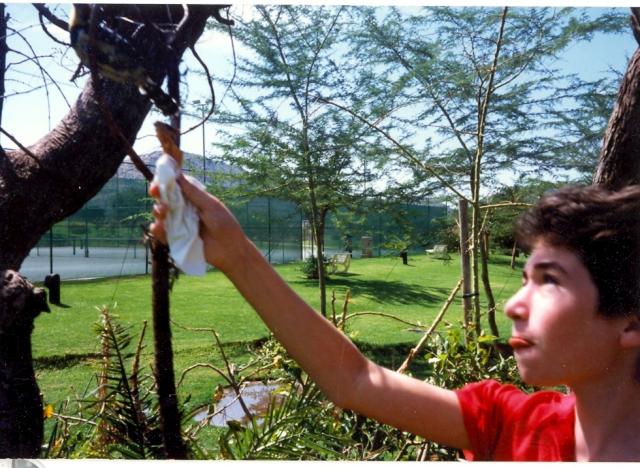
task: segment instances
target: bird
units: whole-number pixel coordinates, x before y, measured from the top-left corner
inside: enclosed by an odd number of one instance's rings
[[[161,89],[159,85],[150,77],[144,65],[145,61],[143,57],[130,41],[113,29],[107,26],[104,22],[100,22],[97,26],[94,38],[95,49],[94,53],[98,71],[103,77],[119,83],[132,83],[136,85],[141,93],[146,96],[161,110],[164,115],[175,115],[180,110],[177,102]],[[92,8],[91,4],[73,4],[69,24],[70,42],[82,64],[90,68],[91,62],[89,27]]]

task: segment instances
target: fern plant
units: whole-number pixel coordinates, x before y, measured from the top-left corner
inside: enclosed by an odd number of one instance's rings
[[[89,410],[94,410],[98,422],[93,440],[95,451],[104,450],[106,455],[135,459],[162,458],[162,441],[156,400],[153,396],[153,381],[149,375],[142,375],[139,368],[140,357],[144,347],[142,344],[146,327],[145,322],[134,353],[128,351],[132,341],[129,328],[124,327],[113,320],[107,308],[103,307],[101,311],[101,322],[96,327],[96,331],[100,337],[102,345],[103,364],[96,398],[87,402]],[[126,366],[132,357],[130,370]]]
[[[116,322],[106,306],[100,309],[101,317],[95,328],[101,344],[102,363],[97,377],[98,387],[91,391],[86,389],[83,396],[76,400],[77,408],[74,413],[69,407],[69,400],[59,407],[49,441],[42,456],[48,458],[74,458],[78,457],[144,459],[162,458],[163,452],[156,398],[154,396],[154,383],[151,375],[143,375],[140,370],[140,359],[144,348],[142,344],[146,328],[145,321],[135,349],[131,352],[132,337],[129,329]]]
[[[322,396],[316,385],[309,381],[301,385],[288,387],[280,393],[282,398],[273,398],[264,416],[256,417],[246,428],[237,423],[230,423],[228,431],[220,437],[221,454],[224,459],[303,459],[307,460],[320,459],[341,459],[341,449],[348,441],[344,434],[328,432],[324,430],[331,419],[331,409]]]

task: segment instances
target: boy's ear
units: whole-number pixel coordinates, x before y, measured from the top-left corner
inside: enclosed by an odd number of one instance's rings
[[[625,321],[625,326],[621,334],[620,339],[620,343],[623,348],[640,348],[640,317],[635,313],[628,317]]]

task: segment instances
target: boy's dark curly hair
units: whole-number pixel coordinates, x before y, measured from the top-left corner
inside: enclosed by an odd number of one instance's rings
[[[599,293],[598,313],[608,317],[616,317],[640,313],[640,186],[634,185],[618,191],[612,191],[600,186],[568,187],[546,194],[534,207],[523,215],[516,226],[516,236],[520,246],[531,249],[537,241],[542,240],[552,245],[568,248],[579,256],[590,273]]]

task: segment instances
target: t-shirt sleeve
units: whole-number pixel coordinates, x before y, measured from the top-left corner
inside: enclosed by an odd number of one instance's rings
[[[522,394],[517,388],[511,385],[503,385],[493,380],[489,380],[470,384],[456,391],[460,405],[466,430],[471,444],[471,449],[463,451],[467,460],[492,460],[498,441],[505,427],[505,402],[509,401]]]

